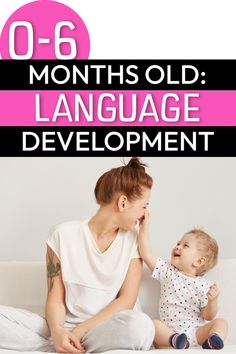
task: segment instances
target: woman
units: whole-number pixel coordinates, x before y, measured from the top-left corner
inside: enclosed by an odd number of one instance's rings
[[[0,327],[0,348],[23,350],[33,350],[81,353],[85,351],[92,352],[101,352],[114,349],[125,349],[148,350],[153,342],[154,334],[154,325],[150,318],[142,312],[134,311],[142,273],[142,263],[137,250],[136,235],[137,231],[135,226],[141,221],[148,204],[153,179],[145,172],[145,165],[137,158],[132,158],[127,165],[112,169],[104,174],[98,179],[95,189],[95,195],[99,208],[96,214],[90,220],[63,223],[53,228],[47,241],[47,267],[48,293],[46,305],[46,320],[35,314],[31,314],[27,311],[14,309],[9,316],[9,307],[1,307],[0,312],[6,320],[5,328],[10,328],[9,323],[13,321],[15,334],[21,332],[21,338],[1,335],[2,330]],[[34,334],[29,339],[29,330]]]

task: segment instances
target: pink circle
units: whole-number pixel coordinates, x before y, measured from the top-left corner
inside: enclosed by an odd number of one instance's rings
[[[24,55],[30,52],[28,40],[29,32],[33,33],[33,55],[28,59],[89,59],[90,43],[89,34],[85,24],[78,14],[73,10],[67,6],[56,1],[46,0],[41,0],[32,2],[21,7],[14,12],[8,19],[3,28],[0,40],[0,52],[3,59],[12,59],[10,53],[9,42],[10,26],[17,21],[21,21],[31,23],[25,27],[25,24],[16,26],[12,36],[14,45],[13,51],[19,57],[15,59],[21,59],[20,55]],[[56,47],[61,55],[66,57],[61,58],[56,58]],[[72,58],[69,57],[71,53],[75,53]],[[57,34],[54,33],[57,24]],[[28,31],[27,26],[31,27]],[[66,21],[64,25],[61,22]],[[73,52],[72,46],[75,48]]]

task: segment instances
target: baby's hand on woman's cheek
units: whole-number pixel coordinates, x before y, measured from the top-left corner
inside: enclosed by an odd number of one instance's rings
[[[145,234],[149,233],[149,229],[150,215],[148,210],[145,210],[144,213],[143,217],[140,220],[139,227],[140,225],[140,234]]]

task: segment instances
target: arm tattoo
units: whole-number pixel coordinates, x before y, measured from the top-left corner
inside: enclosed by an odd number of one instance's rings
[[[57,262],[55,265],[53,261],[54,257],[54,253],[49,247],[48,252],[48,257],[47,272],[49,280],[49,292],[52,290],[54,282],[54,278],[58,276],[61,269],[60,263]]]

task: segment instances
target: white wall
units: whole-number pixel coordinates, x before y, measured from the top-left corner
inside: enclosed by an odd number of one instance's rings
[[[93,191],[97,178],[108,169],[121,165],[121,158],[0,158],[0,260],[43,260],[48,229],[54,224],[68,220],[88,218],[96,211],[97,206],[94,200]],[[195,226],[201,226],[219,241],[221,258],[228,258],[235,257],[236,241],[235,233],[236,227],[235,207],[236,195],[235,183],[236,179],[236,158],[142,158],[150,166],[148,170],[155,180],[151,198],[150,209],[152,217],[151,226],[153,247],[156,253],[164,257],[168,257],[170,249],[184,232]]]

